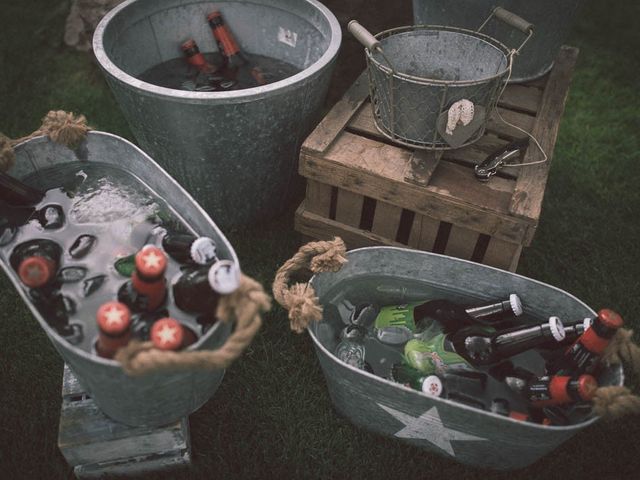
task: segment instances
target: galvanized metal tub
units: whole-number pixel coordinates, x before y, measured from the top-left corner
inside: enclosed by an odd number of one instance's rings
[[[510,82],[524,82],[540,77],[550,70],[561,45],[566,41],[575,19],[580,1],[575,0],[413,0],[413,16],[415,24],[439,24],[472,29],[476,29],[496,6],[501,6],[535,24],[535,33],[532,38],[523,48],[514,65]],[[510,47],[519,45],[522,38],[521,34],[497,22],[487,26],[485,33]]]
[[[464,301],[500,298],[512,292],[518,292],[522,296],[525,312],[530,318],[545,319],[553,314],[566,319],[580,319],[595,315],[594,311],[572,295],[552,286],[512,273],[467,261],[432,253],[389,247],[368,247],[347,252],[348,261],[339,272],[316,274],[310,282],[325,310],[325,319],[308,327],[324,374],[332,401],[337,411],[362,428],[417,446],[465,464],[502,470],[525,467],[551,451],[583,428],[597,421],[597,416],[571,426],[545,426],[516,420],[443,399],[429,396],[343,363],[333,355],[337,341],[335,333],[327,324],[330,297],[345,289],[348,284],[367,278],[380,278],[370,292],[365,286],[357,293],[363,302],[374,300],[380,304],[398,304],[415,299],[408,299],[402,282],[419,281],[427,288],[431,286],[455,301]],[[600,385],[623,385],[623,373],[620,365],[607,369],[598,379]],[[390,287],[380,289],[381,283]]]
[[[138,143],[190,192],[221,227],[247,224],[272,217],[284,208],[295,173],[300,145],[318,121],[341,40],[340,26],[331,12],[316,0],[278,0],[230,1],[211,3],[198,0],[128,0],[116,7],[104,17],[94,33],[93,47],[95,55]],[[301,69],[298,74],[272,84],[243,90],[223,92],[190,92],[159,87],[135,78],[152,66],[183,55],[179,44],[193,37],[203,52],[217,51],[217,47],[205,16],[215,8],[220,10],[243,51],[283,60]]]
[[[153,373],[137,377],[126,376],[118,362],[93,355],[70,344],[53,329],[32,304],[13,269],[8,264],[8,259],[0,258],[0,264],[17,291],[56,349],[101,410],[112,419],[125,424],[155,426],[170,424],[195,411],[211,398],[219,386],[224,375],[224,370],[210,371],[181,371]],[[166,201],[195,233],[208,236],[216,242],[220,257],[238,262],[236,254],[229,242],[207,214],[182,187],[145,153],[126,140],[108,133],[91,131],[77,149],[73,150],[52,141],[47,137],[33,138],[15,147],[16,163],[9,173],[15,177],[21,179],[41,169],[76,161],[108,163],[124,169],[138,178]],[[230,334],[230,326],[223,322],[218,322],[189,348],[194,350],[215,349],[221,346]]]

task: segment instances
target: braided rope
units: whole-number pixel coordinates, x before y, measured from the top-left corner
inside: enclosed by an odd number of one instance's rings
[[[289,312],[290,328],[297,333],[303,332],[311,322],[318,321],[322,318],[322,308],[319,303],[314,290],[309,284],[297,283],[289,288],[288,284],[292,274],[309,268],[314,273],[338,271],[347,260],[345,257],[346,247],[342,239],[336,237],[331,241],[323,241],[311,242],[301,247],[293,257],[285,262],[276,274],[272,287],[273,296],[278,303]]]
[[[235,329],[222,346],[216,350],[178,351],[167,351],[156,349],[151,342],[132,341],[116,353],[114,359],[121,363],[123,369],[129,376],[137,376],[157,371],[172,370],[214,370],[226,368],[246,350],[263,323],[259,313],[268,311],[271,307],[270,299],[260,284],[243,274],[240,286],[236,291],[229,295],[221,297],[217,310],[217,316],[221,321],[229,322],[235,319],[236,324]]]

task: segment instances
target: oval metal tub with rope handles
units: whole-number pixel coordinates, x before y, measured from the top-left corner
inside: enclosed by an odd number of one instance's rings
[[[579,423],[562,426],[548,426],[517,420],[444,399],[430,396],[342,362],[334,355],[339,332],[345,325],[336,308],[349,291],[351,303],[399,304],[422,300],[416,290],[416,281],[427,291],[437,289],[438,294],[459,302],[502,298],[515,291],[521,296],[528,321],[543,320],[554,314],[570,321],[595,316],[595,312],[577,298],[558,288],[512,273],[464,260],[426,252],[390,247],[368,247],[347,252],[341,238],[330,242],[312,242],[304,246],[278,270],[273,285],[274,298],[288,311],[292,330],[299,333],[306,329],[311,337],[335,408],[353,423],[367,430],[402,441],[465,464],[501,470],[521,468],[534,462],[601,417],[612,418],[640,411],[640,399],[623,386],[624,379],[621,360],[629,363],[632,370],[640,372],[640,349],[630,341],[632,332],[623,328],[609,345],[604,358],[606,367],[598,377],[599,384],[592,413]],[[309,268],[314,275],[308,283],[289,284],[291,278]]]
[[[71,344],[56,332],[33,304],[14,271],[0,251],[0,264],[17,291],[56,349],[103,413],[121,423],[138,426],[158,426],[172,423],[194,412],[211,398],[221,383],[225,370],[249,345],[262,324],[261,313],[270,309],[270,298],[256,281],[242,274],[239,288],[230,294],[221,296],[215,315],[219,320],[193,344],[181,351],[163,351],[155,349],[150,342],[132,341],[116,353],[115,359],[101,358]],[[0,167],[18,180],[37,173],[39,169],[62,166],[66,163],[79,162],[125,165],[126,169],[177,209],[181,217],[195,233],[212,238],[215,242],[219,258],[231,260],[237,265],[238,259],[231,245],[209,216],[182,187],[141,150],[123,138],[104,132],[91,131],[83,117],[59,111],[48,113],[40,129],[27,137],[15,140],[0,136]]]

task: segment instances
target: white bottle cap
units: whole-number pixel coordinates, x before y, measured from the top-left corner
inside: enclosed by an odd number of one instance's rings
[[[509,299],[511,308],[515,316],[519,316],[522,315],[523,311],[521,300],[517,294],[513,293],[514,294],[510,294]]]
[[[196,264],[205,265],[209,263],[217,258],[216,249],[216,244],[211,238],[202,236],[193,241],[190,248],[190,254],[191,258]]]
[[[441,396],[443,390],[443,386],[442,382],[438,376],[434,375],[430,375],[423,380],[422,385],[422,392],[423,392],[429,395],[438,397]]]
[[[587,329],[591,327],[593,320],[592,318],[585,318],[583,321],[584,330],[586,331]]]
[[[563,325],[559,318],[555,316],[549,318],[548,323],[552,334],[554,339],[559,342],[565,339],[566,333]]]
[[[230,294],[238,288],[240,284],[241,273],[239,268],[232,260],[218,260],[209,268],[208,278],[211,288],[218,293],[223,295]]]

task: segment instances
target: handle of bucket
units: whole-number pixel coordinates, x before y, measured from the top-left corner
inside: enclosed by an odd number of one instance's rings
[[[624,386],[606,386],[597,388],[593,401],[595,413],[599,416],[608,419],[615,419],[630,414],[640,414],[640,396],[633,394],[631,390]],[[640,380],[640,347],[632,341],[633,334],[632,330],[620,328],[607,346],[602,356],[602,361],[609,364],[626,364],[635,375],[637,380]]]
[[[290,329],[300,334],[312,321],[319,321],[322,317],[322,309],[312,286],[307,283],[297,283],[289,287],[289,281],[295,274],[311,272],[316,273],[332,271],[338,271],[347,260],[345,256],[346,246],[341,238],[336,237],[331,241],[323,241],[311,242],[301,247],[295,255],[284,263],[277,272],[272,287],[273,296],[278,303],[289,312]]]
[[[215,350],[198,350],[168,351],[156,349],[151,342],[144,342],[132,341],[116,353],[115,360],[121,363],[123,369],[129,376],[137,376],[153,372],[172,370],[217,370],[226,368],[241,355],[243,351],[247,348],[262,325],[260,313],[268,311],[271,306],[270,299],[260,284],[249,277],[242,275],[239,288],[231,294],[221,296],[216,314],[219,320],[225,322],[235,321],[235,329],[222,346]]]
[[[41,126],[34,132],[26,136],[15,139],[11,139],[5,136],[0,133],[0,171],[8,171],[13,165],[15,161],[15,156],[13,152],[14,146],[31,138],[43,135],[49,136],[54,142],[62,144],[69,147],[73,147],[79,143],[85,138],[86,133],[93,128],[88,125],[84,115],[76,115],[70,112],[52,110],[43,118]]]
[[[492,17],[495,17],[513,28],[519,30],[527,36],[516,50],[516,54],[519,53],[522,48],[527,42],[533,34],[534,30],[534,25],[521,17],[501,7],[496,7],[477,30],[479,32],[483,29]]]
[[[385,55],[380,45],[380,41],[356,20],[351,20],[348,24],[347,29],[361,44],[371,52],[376,51],[380,53],[390,69],[393,71],[395,70],[392,64]]]

